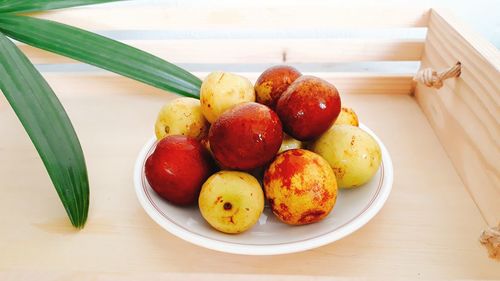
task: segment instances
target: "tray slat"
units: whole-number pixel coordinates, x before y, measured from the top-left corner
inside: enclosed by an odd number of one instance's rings
[[[421,4],[393,5],[383,5],[377,2],[366,2],[362,9],[355,5],[345,5],[339,6],[336,2],[318,1],[308,1],[305,6],[303,1],[292,0],[284,1],[227,1],[222,5],[215,5],[209,2],[192,2],[186,1],[177,5],[159,2],[134,6],[120,3],[114,4],[112,14],[106,6],[95,6],[64,10],[59,10],[36,15],[37,17],[59,21],[86,29],[99,30],[133,30],[200,29],[209,30],[219,28],[245,29],[272,28],[299,29],[307,28],[384,27],[426,27],[428,16],[428,9]]]
[[[375,94],[404,95],[409,95],[412,90],[412,77],[409,75],[378,74],[344,73],[319,72],[319,73],[312,72],[304,74],[315,75],[328,80],[335,84],[341,93],[348,94],[364,94],[368,95]],[[42,74],[49,80],[51,85],[55,87],[61,87],[65,91],[76,91],[83,94],[88,91],[88,87],[83,87],[76,89],[72,89],[74,84],[81,84],[98,82],[101,87],[109,92],[140,93],[148,91],[152,91],[160,95],[164,95],[165,91],[140,83],[124,77],[119,77],[114,74],[102,72],[87,72],[77,73],[51,72]],[[260,74],[256,72],[234,72],[248,78],[254,82]],[[203,72],[193,72],[193,74],[203,79],[209,73]],[[62,79],[54,79],[58,77]]]
[[[126,40],[122,42],[151,53],[174,63],[211,63],[215,64],[228,63],[281,63],[285,61],[289,63],[319,63],[342,62],[373,61],[415,61],[420,60],[423,48],[423,40],[377,40],[355,39],[193,39],[189,40],[184,39],[180,40]],[[20,45],[23,52],[29,56],[33,63],[75,63],[70,59],[49,53],[27,45]]]

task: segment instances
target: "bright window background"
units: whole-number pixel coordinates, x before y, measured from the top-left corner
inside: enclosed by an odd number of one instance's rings
[[[491,42],[498,48],[500,48],[500,0],[410,0],[325,0],[334,3],[338,3],[339,9],[344,5],[359,5],[360,9],[363,9],[363,3],[379,3],[382,5],[402,5],[416,3],[423,6],[436,7],[442,7],[448,9]],[[196,0],[132,0],[128,2],[119,3],[118,5],[139,5],[146,3],[170,3],[174,5],[190,3],[195,7],[197,6],[210,5],[211,7],[222,6],[229,4],[234,5],[239,0],[220,0],[216,1]],[[264,6],[267,1],[278,2],[282,2],[285,6],[287,1],[281,0],[255,0],[252,2],[262,2]],[[304,5],[307,5],[311,2],[308,0],[304,0]],[[116,3],[107,5],[117,5]]]

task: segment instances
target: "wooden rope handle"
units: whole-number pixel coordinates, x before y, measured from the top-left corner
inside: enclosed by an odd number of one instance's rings
[[[484,245],[487,249],[490,257],[494,259],[496,259],[500,261],[500,224],[496,227],[491,227],[483,231],[480,237],[480,243]]]
[[[420,69],[412,80],[425,84],[428,87],[432,87],[438,89],[443,86],[443,81],[450,78],[459,77],[461,73],[461,63],[457,62],[455,65],[447,69],[440,71],[439,72],[431,68]]]

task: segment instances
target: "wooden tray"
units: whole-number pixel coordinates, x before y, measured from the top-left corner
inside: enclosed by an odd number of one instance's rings
[[[310,276],[383,278],[392,277],[415,278],[450,278],[473,279],[500,278],[500,264],[490,258],[478,241],[480,231],[500,221],[500,60],[498,50],[445,12],[424,7],[386,7],[369,3],[362,7],[339,7],[332,3],[295,1],[265,3],[261,1],[234,4],[230,2],[223,8],[177,1],[169,4],[156,3],[137,6],[127,2],[41,13],[34,16],[60,21],[113,36],[173,62],[199,71],[200,77],[217,68],[241,72],[254,80],[267,65],[283,63],[297,64],[304,71],[327,79],[339,87],[344,105],[352,106],[366,125],[376,132],[386,145],[394,161],[395,177],[393,191],[384,208],[368,225],[347,238],[312,251],[276,257],[250,257],[218,253],[189,244],[169,234],[149,219],[138,203],[133,190],[132,171],[137,152],[153,133],[153,125],[158,109],[174,95],[116,75],[82,66],[74,61],[21,45],[23,50],[40,68],[66,108],[79,135],[86,157],[91,183],[91,205],[89,219],[84,230],[77,232],[71,227],[38,155],[5,99],[0,97],[0,263],[4,278],[35,280],[155,280],[172,278],[216,280],[262,280],[273,276],[288,280],[310,280]],[[411,81],[416,70],[384,72],[363,69],[360,63],[375,62],[392,66],[407,62],[421,62],[421,67],[446,68],[460,61],[463,67],[460,78],[447,80],[440,90],[431,89]],[[409,35],[426,32],[426,39]],[[376,35],[385,30],[392,36]]]

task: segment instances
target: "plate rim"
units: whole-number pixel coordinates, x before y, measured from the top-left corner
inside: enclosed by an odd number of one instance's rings
[[[336,230],[304,241],[293,242],[277,245],[245,245],[211,239],[189,231],[163,218],[151,204],[143,190],[142,179],[142,173],[144,160],[150,150],[151,146],[156,142],[156,137],[151,137],[141,149],[137,157],[134,167],[134,188],[139,202],[150,218],[167,231],[181,239],[201,247],[221,252],[244,255],[275,255],[295,253],[312,249],[337,241],[358,230],[369,222],[381,209],[387,200],[392,189],[393,181],[393,164],[389,153],[386,147],[374,132],[363,124],[359,124],[359,127],[367,132],[376,140],[380,147],[382,154],[382,163],[385,176],[381,189],[371,205],[356,219]]]

